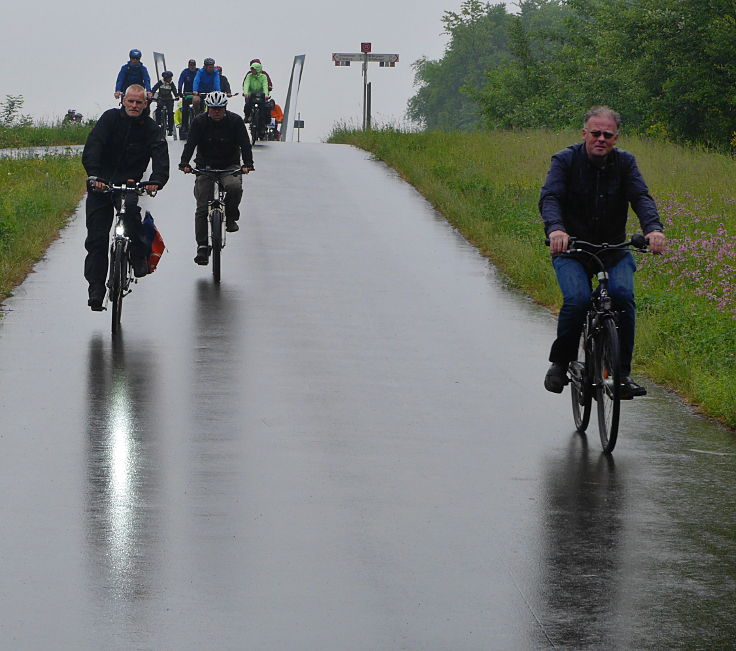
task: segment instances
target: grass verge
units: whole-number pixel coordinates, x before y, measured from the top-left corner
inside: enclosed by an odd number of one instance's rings
[[[736,424],[736,204],[736,194],[729,190],[736,171],[736,162],[730,157],[652,140],[621,137],[619,145],[633,152],[658,204],[667,229],[668,251],[665,256],[639,256],[641,270],[637,275],[638,320],[634,369],[673,389],[705,413],[734,428]],[[505,274],[509,283],[555,311],[561,306],[561,297],[543,240],[544,235],[536,204],[552,154],[579,139],[579,134],[535,131],[460,134],[435,132],[405,133],[390,129],[368,132],[336,129],[328,141],[358,146],[394,168],[426,197],[455,227]],[[638,225],[634,216],[628,232],[633,232]]]
[[[88,135],[92,128],[93,124],[70,124],[66,125],[60,124],[59,125],[21,126],[0,126],[0,148],[37,147],[84,144]]]
[[[12,288],[23,280],[32,267],[43,255],[50,242],[54,240],[83,195],[86,175],[78,156],[50,156],[45,158],[9,159],[0,159],[0,177],[3,181],[3,191],[0,195],[0,302],[11,293]]]

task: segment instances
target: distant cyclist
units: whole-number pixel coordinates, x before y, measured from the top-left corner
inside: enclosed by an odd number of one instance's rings
[[[198,168],[221,169],[240,169],[244,175],[254,170],[251,146],[244,122],[240,116],[226,110],[227,97],[223,92],[215,91],[209,93],[205,101],[207,112],[200,115],[193,121],[188,139],[184,148],[178,169],[186,173],[191,173],[190,160],[196,147],[195,163]],[[208,202],[213,196],[214,180],[211,176],[200,175],[195,182],[194,192],[196,200],[195,221],[195,236],[197,244],[197,252],[194,260],[197,264],[206,265],[208,261],[208,231],[207,218]],[[222,175],[221,181],[226,191],[225,207],[226,227],[227,232],[238,231],[239,207],[243,195],[242,176]]]
[[[116,80],[115,91],[115,98],[118,99],[124,95],[126,90],[130,85],[137,84],[143,86],[149,99],[151,95],[150,77],[147,69],[141,62],[142,55],[140,50],[136,49],[132,49],[129,54],[129,61],[122,66]]]
[[[186,139],[187,135],[188,115],[191,108],[193,89],[193,83],[198,71],[195,59],[189,59],[187,68],[183,69],[178,80],[178,92],[182,99],[182,107],[181,105],[182,117],[181,138]]]
[[[162,74],[162,80],[156,83],[152,89],[153,96],[157,99],[156,120],[158,125],[163,125],[163,112],[167,113],[168,135],[172,135],[174,122],[174,100],[178,98],[177,90],[173,80],[173,73],[165,70]]]
[[[128,87],[122,101],[123,107],[110,109],[102,114],[89,135],[83,150],[82,161],[87,174],[113,184],[124,184],[129,180],[140,181],[151,161],[152,171],[146,189],[150,194],[165,185],[169,176],[169,158],[165,136],[152,119],[144,114],[147,102],[144,87],[135,84]],[[114,215],[113,195],[101,193],[105,187],[102,181],[94,181],[86,201],[86,218],[87,234],[85,245],[87,252],[84,268],[84,275],[89,284],[89,305],[93,311],[102,310],[108,265],[108,238]],[[130,258],[136,278],[148,273],[147,248],[143,234],[138,197],[131,193],[127,200],[126,229],[131,238]]]
[[[246,122],[250,121],[251,114],[253,106],[253,96],[257,94],[262,94],[265,99],[269,98],[270,94],[267,77],[262,71],[262,65],[255,61],[251,66],[249,73],[245,77],[243,83],[243,94],[245,98],[244,113]],[[262,116],[267,119],[267,116]]]
[[[198,70],[193,83],[193,107],[197,115],[203,110],[201,102],[201,96],[213,91],[221,91],[219,71],[215,69],[215,60],[209,57],[204,60],[202,68]]]

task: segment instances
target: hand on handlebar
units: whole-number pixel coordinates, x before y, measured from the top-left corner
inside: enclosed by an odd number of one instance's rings
[[[566,252],[568,248],[569,236],[565,231],[557,230],[552,232],[549,234],[550,250],[551,254],[554,255]]]
[[[665,246],[665,237],[663,232],[659,231],[652,231],[646,235],[645,238],[648,244],[650,251],[654,254],[660,254],[664,252]]]
[[[98,180],[94,180],[90,179],[89,182],[89,186],[93,192],[104,192],[107,188],[107,184],[103,182]]]
[[[152,184],[148,183],[150,184],[145,185],[144,189],[149,196],[154,197],[156,194],[159,188],[157,184]]]
[[[242,167],[241,165],[241,173],[245,175],[247,175],[249,172],[254,171],[255,168],[252,166],[248,167],[250,166],[243,165]]]
[[[179,169],[186,174],[191,173],[192,171],[192,167],[187,164],[182,164],[184,165],[179,164]]]

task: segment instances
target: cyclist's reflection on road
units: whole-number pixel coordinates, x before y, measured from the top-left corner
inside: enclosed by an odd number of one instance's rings
[[[624,516],[624,481],[612,458],[601,453],[598,446],[589,450],[588,446],[598,442],[574,434],[566,452],[556,460],[547,460],[542,503],[543,540],[542,549],[543,556],[541,586],[541,621],[551,641],[561,648],[578,648],[592,646],[598,648],[616,648],[617,633],[615,621],[617,594],[622,567]]]
[[[149,595],[155,582],[155,571],[160,565],[156,557],[161,553],[154,545],[159,538],[159,518],[155,510],[158,481],[159,452],[155,429],[155,379],[150,376],[157,364],[150,358],[155,352],[149,347],[125,349],[121,335],[113,338],[98,336],[90,340],[88,366],[88,397],[87,513],[90,574],[94,595],[110,620],[127,617],[120,607],[143,599]]]

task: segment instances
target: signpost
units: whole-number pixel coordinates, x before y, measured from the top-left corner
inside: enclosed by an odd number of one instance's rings
[[[394,67],[399,59],[399,54],[380,54],[372,53],[372,44],[364,41],[361,45],[361,52],[357,53],[333,53],[332,58],[336,66],[341,67],[350,66],[351,62],[362,62],[363,82],[363,130],[370,129],[371,120],[370,101],[370,85],[367,80],[367,71],[369,62],[378,62],[380,67]]]

